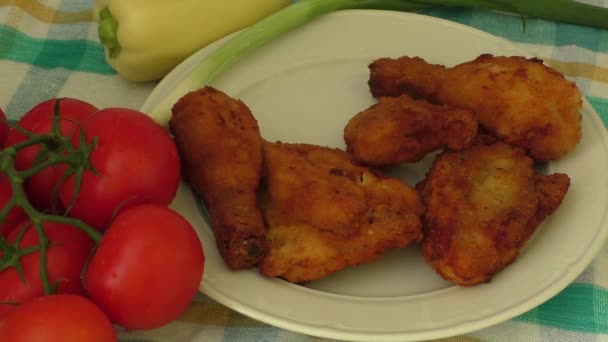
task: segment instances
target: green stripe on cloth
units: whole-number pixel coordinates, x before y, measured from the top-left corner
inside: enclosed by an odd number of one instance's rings
[[[601,33],[602,31],[588,27],[569,25],[556,25],[557,29],[555,45],[560,46],[572,45],[574,43],[593,51],[600,51]]]
[[[599,44],[600,41],[607,42],[608,31],[587,27],[569,24],[559,23],[533,18],[525,18],[525,26],[521,16],[486,10],[475,10],[460,8],[439,7],[419,12],[420,13],[461,23],[516,42],[534,44],[562,46],[569,45],[576,45],[593,51],[608,52],[608,44]]]
[[[64,68],[70,70],[82,71],[109,75],[117,73],[106,63],[103,49],[99,43],[86,40],[75,40],[39,39],[33,38],[7,25],[0,25],[0,59],[5,59],[30,64],[44,68]]]
[[[516,321],[538,324],[571,331],[587,333],[602,334],[608,334],[608,290],[602,288],[591,284],[572,284],[550,300],[536,308],[513,319]]]
[[[588,100],[592,105],[601,118],[605,125],[608,126],[608,99],[601,98],[595,97],[587,97]]]

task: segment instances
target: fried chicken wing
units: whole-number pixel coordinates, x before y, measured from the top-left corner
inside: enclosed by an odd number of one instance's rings
[[[418,98],[424,98],[434,102],[469,109],[475,112],[481,126],[489,133],[508,143],[523,148],[537,161],[546,161],[558,158],[570,151],[577,145],[581,138],[581,95],[575,84],[569,81],[560,73],[544,64],[538,59],[527,59],[523,57],[507,57],[484,54],[472,61],[460,64],[451,68],[430,64],[417,57],[402,57],[397,59],[381,58],[370,64],[370,73],[369,86],[374,97],[395,96],[406,93]]]
[[[260,202],[267,225],[268,252],[259,265],[260,273],[269,276],[277,276],[294,283],[300,283],[319,279],[348,266],[361,264],[375,259],[388,249],[405,246],[422,238],[420,217],[423,209],[418,195],[414,189],[397,179],[385,177],[355,163],[351,156],[342,150],[304,144],[266,143],[264,145],[264,181],[267,191]]]
[[[566,174],[541,175],[534,172],[532,159],[526,155],[522,149],[488,139],[480,139],[473,146],[462,151],[444,151],[434,161],[431,169],[424,180],[416,186],[426,207],[423,217],[424,238],[421,244],[424,256],[432,267],[446,279],[460,285],[467,286],[490,281],[491,277],[516,259],[520,250],[544,219],[558,208],[569,187],[570,181]]]
[[[444,106],[431,104],[423,100],[415,100],[404,94],[397,97],[381,97],[379,102],[354,116],[348,123],[344,130],[344,138],[348,151],[361,163],[373,166],[387,166],[419,161],[428,153],[445,147],[456,150],[466,147],[477,133],[478,124],[472,111]]]
[[[266,248],[266,230],[261,212],[258,208],[256,197],[262,174],[262,140],[256,120],[245,104],[229,97],[222,92],[210,87],[206,87],[199,90],[191,92],[181,98],[172,109],[173,114],[169,124],[180,152],[184,168],[185,176],[195,191],[203,200],[210,215],[213,230],[218,248],[227,266],[233,269],[242,269],[258,263],[264,255]]]

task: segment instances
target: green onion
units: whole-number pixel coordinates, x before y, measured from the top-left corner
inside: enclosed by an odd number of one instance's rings
[[[322,15],[336,10],[362,8],[408,11],[420,10],[429,6],[401,0],[301,0],[266,18],[251,26],[211,53],[181,82],[157,105],[147,114],[161,125],[166,125],[171,115],[171,109],[178,99],[190,91],[201,87],[210,82],[218,75],[253,50],[283,33],[300,26]]]
[[[548,20],[567,23],[594,27],[608,29],[608,8],[595,6],[571,0],[412,0],[412,2],[432,5],[455,6],[481,8],[510,12],[526,17],[535,17]]]
[[[280,35],[304,24],[322,15],[333,11],[347,9],[377,9],[407,11],[415,11],[439,5],[444,6],[459,6],[489,9],[515,13],[524,16],[532,16],[545,19],[576,24],[608,28],[608,8],[604,8],[581,3],[571,0],[301,0],[262,20],[239,33],[233,38],[207,56],[188,76],[172,89],[170,93],[147,113],[161,125],[166,125],[171,116],[171,108],[176,101],[188,92],[204,86],[243,57],[258,47]]]

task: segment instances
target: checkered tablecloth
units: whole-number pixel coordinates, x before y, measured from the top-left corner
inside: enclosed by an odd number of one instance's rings
[[[118,106],[138,109],[157,83],[134,83],[121,79],[105,61],[102,48],[97,37],[97,25],[92,21],[91,10],[94,0],[0,0],[0,105],[11,119],[17,119],[38,103],[52,97],[76,97],[92,103],[99,107]],[[474,27],[505,38],[534,54],[576,82],[580,89],[608,125],[608,31],[527,18],[524,31],[520,16],[481,10],[443,8],[424,11],[423,14],[440,17]],[[587,269],[568,287],[546,303],[520,316],[492,327],[441,341],[608,341],[608,246],[605,246]],[[185,313],[176,321],[162,328],[141,332],[121,333],[121,341],[207,341],[211,342],[260,341],[327,341],[270,326],[239,314],[200,293]],[[608,7],[608,0],[586,0],[585,2]]]

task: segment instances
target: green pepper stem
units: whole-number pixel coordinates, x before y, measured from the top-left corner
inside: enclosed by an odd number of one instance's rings
[[[117,36],[118,32],[119,23],[113,16],[109,9],[106,6],[99,14],[98,35],[100,40],[102,44],[108,48],[110,58],[114,58],[118,56],[121,50],[121,46]]]

